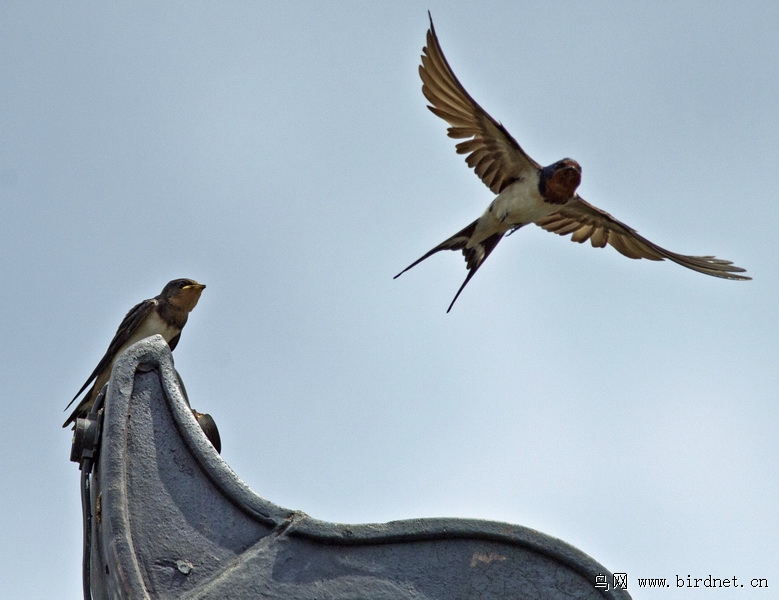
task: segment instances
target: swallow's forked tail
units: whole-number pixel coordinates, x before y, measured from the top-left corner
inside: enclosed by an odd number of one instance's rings
[[[466,246],[475,231],[478,219],[435,247],[404,269],[394,277],[395,279],[410,269],[434,254],[443,250],[461,250],[466,260],[468,274],[458,290],[448,308],[446,313],[450,312],[455,302],[467,284],[494,249],[505,233],[497,233],[470,247]]]
[[[90,400],[91,392],[84,397],[67,419],[62,426],[64,428],[70,424],[75,422],[78,417],[85,416],[89,410],[91,402]]]

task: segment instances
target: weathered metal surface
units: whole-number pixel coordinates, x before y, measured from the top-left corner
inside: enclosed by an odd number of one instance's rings
[[[502,523],[459,519],[424,519],[365,525],[331,524],[314,519],[301,512],[284,509],[258,496],[241,481],[208,442],[183,398],[167,344],[157,335],[135,344],[117,361],[107,392],[101,447],[92,484],[93,519],[92,592],[94,599],[331,599],[441,599],[630,599],[626,591],[595,589],[596,576],[612,574],[573,546],[530,529]]]

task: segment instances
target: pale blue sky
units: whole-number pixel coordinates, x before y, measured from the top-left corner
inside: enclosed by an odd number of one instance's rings
[[[60,428],[64,407],[96,364],[126,311],[176,277],[191,277],[208,284],[174,355],[194,406],[213,415],[221,429],[225,459],[254,490],[272,501],[325,520],[355,523],[433,516],[486,518],[529,526],[572,543],[615,572],[628,572],[634,599],[662,597],[637,588],[636,577],[762,577],[779,589],[778,362],[777,169],[779,162],[779,7],[773,2],[582,3],[584,2],[141,2],[109,7],[102,3],[7,2],[0,5],[0,302],[3,375],[0,392],[9,429],[0,442],[4,485],[0,494],[0,575],[4,598],[80,598],[80,509],[77,465],[69,463],[70,433]],[[528,227],[501,243],[447,316],[444,311],[466,273],[460,254],[440,253],[393,282],[397,271],[478,216],[493,197],[455,152],[444,123],[426,109],[417,72],[431,9],[443,49],[466,88],[542,165],[570,155],[584,165],[580,194],[660,245],[686,254],[714,254],[747,268],[754,281],[743,283],[710,278],[670,263],[637,262]],[[770,598],[745,589],[705,593],[706,598]],[[662,598],[701,598],[695,591],[669,589]]]

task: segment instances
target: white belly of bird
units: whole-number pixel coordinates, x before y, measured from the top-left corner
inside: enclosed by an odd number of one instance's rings
[[[141,325],[115,355],[117,356],[130,346],[135,343],[150,336],[158,334],[162,335],[167,343],[180,332],[175,328],[171,327],[160,318],[156,310],[153,310],[149,316],[145,319]]]
[[[559,206],[545,201],[538,190],[536,177],[529,180],[516,181],[501,192],[493,201],[480,218],[475,232],[468,245],[472,246],[497,233],[504,233],[516,226],[532,223],[559,210]]]
[[[128,347],[137,342],[153,335],[159,334],[163,336],[167,343],[179,332],[176,329],[168,326],[159,316],[155,309],[138,329],[120,349],[116,353],[111,361],[109,368],[105,369],[97,378],[92,392],[88,392],[88,398],[90,393],[96,396],[99,391],[108,380],[110,376],[113,366],[116,360]]]

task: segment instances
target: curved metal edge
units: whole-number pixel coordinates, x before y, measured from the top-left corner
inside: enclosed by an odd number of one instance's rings
[[[181,391],[169,347],[161,336],[156,335],[132,345],[117,361],[112,378],[114,389],[108,389],[115,410],[123,410],[116,404],[120,396],[125,405],[132,394],[132,386],[136,369],[158,368],[166,400],[177,427],[191,454],[215,486],[240,510],[264,524],[276,527],[286,527],[286,534],[329,545],[371,545],[409,541],[425,541],[468,538],[499,542],[521,547],[540,553],[566,566],[594,584],[596,575],[605,575],[610,580],[613,573],[577,548],[559,539],[526,527],[493,521],[449,518],[431,518],[394,521],[381,524],[341,524],[325,522],[311,517],[301,511],[285,509],[259,496],[241,480],[210,444],[197,423]],[[624,589],[599,590],[604,598],[629,600],[630,596]],[[122,516],[127,524],[126,510]],[[139,572],[136,577],[143,581]]]
[[[135,343],[118,361],[116,369],[124,367],[125,371],[134,374],[139,367],[146,370],[155,369],[159,372],[165,399],[177,428],[187,447],[206,475],[223,494],[238,508],[248,515],[267,525],[275,527],[288,521],[292,512],[284,509],[263,498],[246,485],[220,456],[205,436],[192,413],[186,398],[182,392],[179,376],[175,370],[172,355],[169,347],[162,336],[155,335]],[[130,388],[127,400],[132,392]]]
[[[133,387],[139,355],[145,353],[132,346],[115,361],[105,396],[111,401],[106,402],[100,445],[101,449],[97,467],[98,485],[93,486],[93,493],[99,493],[98,498],[91,499],[94,506],[100,502],[113,508],[104,512],[102,528],[110,533],[110,541],[107,545],[99,544],[106,563],[114,566],[106,585],[106,594],[118,581],[124,598],[150,600],[145,581],[136,561],[124,562],[116,559],[120,556],[135,556],[136,552],[131,537],[116,534],[130,529],[130,522],[127,497],[126,443],[115,443],[118,438],[126,442],[126,434],[118,422],[110,417],[114,414],[126,414]],[[101,557],[92,555],[93,573],[101,572],[102,564]],[[103,452],[103,445],[110,439],[115,452]],[[102,486],[102,479],[113,482],[111,486]],[[101,535],[93,534],[97,539],[102,539]]]
[[[394,521],[382,524],[370,524],[350,525],[330,523],[307,517],[295,522],[286,531],[291,536],[297,536],[331,545],[361,545],[449,539],[478,539],[516,546],[541,554],[565,566],[594,584],[596,575],[605,575],[610,582],[614,574],[584,552],[564,541],[527,527],[495,521],[454,518],[429,518]],[[624,600],[631,599],[627,591],[619,589],[600,590],[604,598]]]
[[[93,552],[92,560],[93,572],[103,571],[103,562],[112,566],[103,591],[108,597],[125,598],[136,600],[151,600],[145,578],[137,561],[120,560],[120,557],[137,557],[132,537],[120,534],[132,530],[127,492],[128,486],[128,430],[126,424],[137,373],[154,370],[158,372],[168,406],[189,450],[204,472],[224,495],[251,518],[273,526],[286,522],[287,515],[280,509],[251,491],[234,473],[216,452],[200,429],[181,391],[169,347],[162,336],[156,335],[140,341],[128,348],[116,361],[108,384],[101,447],[110,443],[111,452],[101,450],[97,470],[100,481],[92,490],[101,497],[92,499],[93,506],[101,501],[104,508],[101,529],[109,535],[106,545],[101,544],[102,557]]]

